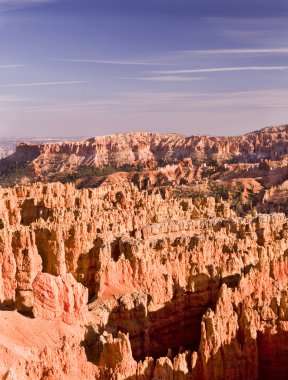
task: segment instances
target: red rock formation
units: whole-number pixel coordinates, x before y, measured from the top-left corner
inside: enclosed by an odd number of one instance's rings
[[[30,187],[20,187],[0,190],[2,203],[0,216],[4,227],[0,231],[0,241],[2,245],[2,280],[1,302],[17,301],[18,309],[31,307],[31,298],[32,284],[37,274],[41,270],[56,276],[70,272],[90,290],[90,295],[96,294],[103,295],[113,286],[124,285],[134,289],[136,277],[133,273],[134,264],[130,261],[128,252],[130,235],[135,236],[135,239],[157,234],[158,225],[150,226],[153,222],[163,223],[163,234],[179,227],[172,221],[183,218],[183,225],[192,218],[193,213],[213,216],[220,215],[232,215],[224,203],[216,205],[213,199],[209,199],[199,206],[195,206],[192,201],[175,200],[166,193],[166,200],[157,192],[150,195],[146,192],[140,192],[137,188],[130,184],[91,190],[77,191],[74,186],[57,184],[45,185],[36,184]],[[198,223],[190,221],[191,228],[201,228]],[[155,270],[155,277],[160,275]],[[138,283],[143,281],[139,276]]]
[[[288,371],[288,225],[286,216],[280,213],[239,216],[230,208],[229,202],[208,197],[174,197],[175,189],[168,186],[143,191],[132,184],[128,176],[124,183],[103,184],[99,188],[78,190],[71,184],[51,183],[0,189],[0,301],[1,305],[0,318],[0,377],[8,379],[142,379],[200,380],[241,379],[286,379]],[[238,141],[243,153],[253,139],[261,144],[268,135],[281,154],[286,128],[256,133],[242,145],[242,137]],[[181,171],[195,174],[191,161],[170,167],[169,179],[176,178]],[[272,161],[255,165],[255,172],[273,169],[284,171],[283,166]],[[228,181],[233,181],[233,176],[229,177],[233,168],[227,167],[221,175]],[[143,158],[148,153],[144,141],[137,154]],[[178,140],[183,143],[180,137],[169,136],[166,141],[168,146]],[[256,146],[260,155],[274,151]],[[86,147],[78,146],[75,153],[82,154]],[[246,166],[251,164],[237,164],[240,171],[245,171]],[[117,143],[111,152],[111,160],[119,147]],[[204,178],[210,168],[201,167]],[[150,170],[147,175],[152,182],[154,174]],[[120,143],[129,145],[131,136]],[[228,147],[223,143],[220,147],[226,152]],[[159,143],[164,151],[165,145],[161,139]],[[111,137],[100,140],[111,142]],[[142,140],[148,136],[139,134]],[[30,315],[25,317],[17,312]]]
[[[119,380],[128,378],[136,380],[137,362],[133,359],[132,352],[129,340],[129,337],[119,331],[116,339],[109,334],[104,338],[103,349],[101,353],[99,365],[102,367],[102,373],[100,378],[104,380],[110,378],[110,374],[115,377],[115,374]]]
[[[0,174],[5,175],[16,167],[21,167],[24,175],[33,176],[39,179],[51,179],[60,178],[59,173],[70,173],[77,168],[86,167],[93,167],[98,168],[110,166],[120,168],[128,165],[135,167],[143,165],[150,168],[155,167],[159,163],[165,163],[176,162],[180,159],[190,157],[194,161],[200,163],[213,161],[221,163],[234,158],[241,162],[258,162],[262,159],[268,159],[277,160],[288,154],[288,150],[286,142],[288,130],[287,126],[268,128],[242,136],[230,137],[194,136],[186,137],[176,134],[164,135],[147,132],[139,132],[98,137],[85,141],[75,143],[73,142],[42,144],[19,143],[16,152],[10,156],[0,161]],[[3,184],[6,181],[2,179]]]
[[[72,379],[85,379],[93,380],[98,377],[97,372],[97,368],[87,361],[84,348],[81,346],[81,342],[84,338],[84,331],[79,325],[68,326],[66,323],[27,318],[13,311],[0,311],[0,379],[24,380],[33,379],[61,379],[65,380]]]
[[[33,293],[33,312],[34,316],[42,319],[65,322],[69,324],[76,324],[78,320],[83,320],[85,315],[87,302],[88,302],[88,290],[75,281],[74,277],[69,272],[69,274],[56,277],[46,273],[42,273],[37,275],[32,285]]]

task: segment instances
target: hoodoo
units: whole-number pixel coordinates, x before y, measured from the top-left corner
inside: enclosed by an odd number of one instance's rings
[[[84,144],[33,147],[29,164],[35,168],[38,159],[54,162],[56,157],[61,168],[65,167],[71,154],[89,157],[100,150],[106,165],[113,165],[115,172],[104,175],[90,172],[89,184],[48,180],[0,189],[0,307],[0,374],[3,379],[159,379],[193,379],[197,380],[236,379],[286,379],[288,371],[288,225],[285,208],[287,127],[278,127],[235,138],[219,138],[217,144],[224,148],[211,163],[209,149],[205,148],[206,166],[194,158],[200,151],[190,138],[139,133],[93,139]],[[127,161],[114,155],[120,142],[133,152]],[[9,162],[21,162],[21,144],[14,154],[0,162],[2,168]],[[165,143],[176,152],[173,162],[165,162]],[[200,141],[215,153],[211,137],[198,137]],[[134,146],[142,141],[142,152],[136,159]],[[271,144],[259,149],[267,135]],[[125,164],[132,166],[130,171],[120,172]],[[13,171],[2,176],[7,182]],[[31,149],[25,145],[25,154]]]

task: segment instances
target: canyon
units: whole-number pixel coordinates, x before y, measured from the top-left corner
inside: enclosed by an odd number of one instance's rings
[[[202,380],[239,379],[287,379],[288,369],[288,244],[287,195],[288,126],[271,127],[238,137],[224,137],[164,135],[140,132],[100,137],[77,143],[39,144],[22,143],[17,146],[16,152],[0,161],[0,342],[0,378],[9,380],[32,379]]]

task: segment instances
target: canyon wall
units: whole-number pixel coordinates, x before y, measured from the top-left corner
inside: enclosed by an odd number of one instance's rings
[[[177,161],[187,157],[198,163],[212,161],[226,162],[233,159],[239,162],[258,162],[262,159],[268,159],[277,160],[288,153],[287,143],[288,131],[288,126],[279,126],[281,127],[267,128],[243,136],[229,137],[195,136],[187,137],[175,134],[162,135],[157,133],[147,132],[138,132],[97,137],[81,142],[70,142],[43,144],[19,143],[15,153],[0,161],[0,174],[6,173],[17,165],[26,168],[27,172],[40,178],[53,178],[56,174],[72,171],[78,168],[85,167],[99,168],[106,167],[122,168],[128,165],[134,167],[141,165],[152,167]]]
[[[0,345],[6,359],[1,360],[0,373],[3,378],[23,379],[31,377],[38,379],[59,378],[144,379],[269,379],[273,374],[282,380],[287,374],[287,354],[288,314],[287,310],[288,246],[288,224],[284,214],[258,215],[239,218],[226,202],[209,197],[202,200],[176,199],[171,196],[171,188],[141,191],[131,183],[122,183],[91,189],[76,190],[74,185],[57,183],[49,184],[38,183],[33,185],[0,190],[0,299],[2,311],[0,317],[10,318],[11,330],[16,322],[24,330],[25,322],[36,331],[42,323],[50,337],[49,323],[53,323],[58,335],[50,338],[45,345],[44,331],[39,332],[39,342],[31,338],[31,342],[3,338],[7,332],[0,329]],[[70,364],[73,360],[78,363],[76,373]],[[71,336],[69,325],[76,332]]]
[[[288,149],[287,140],[288,126],[280,126],[236,137],[224,137],[165,135],[141,132],[98,137],[80,143],[19,144],[14,154],[0,161],[0,204],[0,378],[7,380],[39,379],[164,380],[251,380],[286,379],[288,372],[288,225],[286,215],[274,210],[287,212]],[[55,181],[60,176],[65,184]]]
[[[105,291],[104,284],[113,280],[113,270],[110,262],[118,263],[114,270],[118,272],[118,264],[122,262],[125,264],[129,262],[129,253],[123,252],[129,248],[129,238],[145,239],[152,233],[149,229],[158,228],[158,223],[163,232],[179,228],[178,220],[188,221],[187,229],[201,229],[200,222],[204,217],[231,216],[229,205],[224,202],[216,204],[214,198],[209,198],[196,207],[191,200],[177,200],[170,196],[168,191],[155,190],[154,192],[140,191],[133,185],[129,183],[93,189],[76,190],[73,184],[63,185],[59,183],[54,184],[35,184],[29,187],[16,187],[9,189],[0,189],[0,236],[3,255],[0,298],[2,302],[24,302],[26,293],[28,300],[33,280],[40,271],[56,276],[70,273],[88,288],[91,296],[100,294]],[[129,284],[129,272],[122,280]],[[111,279],[104,280],[108,272]],[[131,280],[131,286],[134,287],[135,279]],[[193,227],[193,219],[198,219]]]

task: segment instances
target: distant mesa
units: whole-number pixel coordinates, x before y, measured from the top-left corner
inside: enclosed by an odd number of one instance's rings
[[[152,168],[175,163],[186,158],[191,158],[194,165],[208,164],[212,162],[219,164],[232,163],[258,163],[262,160],[281,160],[288,152],[287,138],[288,132],[288,125],[266,128],[258,131],[240,136],[232,137],[195,136],[186,137],[176,134],[163,134],[148,132],[138,132],[97,137],[78,142],[59,142],[35,144],[31,143],[19,143],[14,153],[0,161],[0,184],[5,185],[14,184],[21,179],[18,172],[21,170],[26,179],[52,181],[58,180],[65,181],[71,175],[81,176],[78,171],[88,171],[94,169],[114,168],[115,171]],[[13,174],[17,174],[13,183]]]

